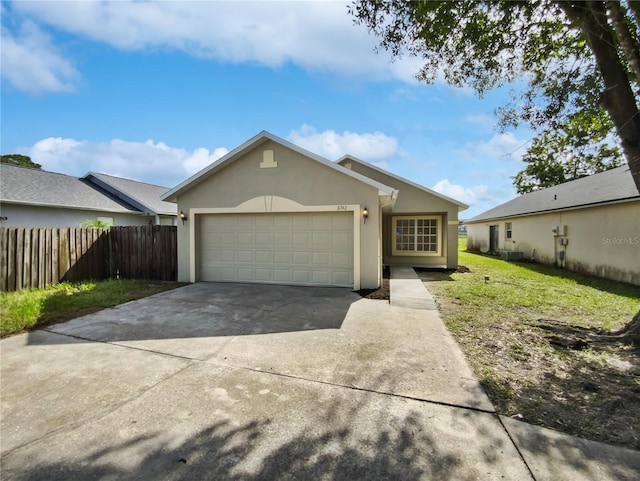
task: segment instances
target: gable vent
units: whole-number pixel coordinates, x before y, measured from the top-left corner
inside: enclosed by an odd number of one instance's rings
[[[270,168],[275,168],[277,167],[277,163],[274,159],[274,151],[272,150],[264,150],[263,153],[263,159],[261,163],[260,162],[260,167],[261,169]]]

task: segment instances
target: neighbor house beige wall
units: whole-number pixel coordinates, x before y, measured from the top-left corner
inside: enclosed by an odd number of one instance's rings
[[[64,227],[78,227],[83,221],[101,218],[112,218],[115,226],[142,225],[147,225],[155,222],[155,216],[146,216],[135,214],[66,208],[2,203],[0,207],[0,216],[8,218],[0,222],[1,227],[41,227],[45,228]]]
[[[457,268],[458,264],[458,205],[438,196],[417,188],[401,180],[347,158],[343,163],[348,163],[352,170],[400,191],[391,212],[383,212],[383,260],[385,265],[438,266],[438,267]],[[441,256],[393,256],[394,233],[392,226],[392,217],[398,215],[430,215],[439,216],[441,220],[442,236]]]
[[[499,225],[499,250],[522,251],[526,258],[533,258],[538,262],[551,265],[557,262],[568,269],[614,280],[640,285],[640,200],[603,206],[569,210],[552,213],[517,217],[495,221],[468,224],[468,248],[486,253],[489,249],[489,229],[491,225]],[[506,239],[506,222],[512,222],[512,240]],[[564,252],[564,256],[559,256],[559,252]],[[557,228],[558,233],[552,232]]]
[[[360,288],[374,288],[378,286],[381,272],[381,261],[378,249],[379,211],[378,189],[269,140],[267,140],[213,174],[205,178],[178,197],[178,211],[186,212],[189,217],[184,225],[178,221],[178,278],[182,281],[190,281],[190,232],[189,223],[193,222],[192,209],[226,208],[231,210],[252,199],[263,196],[276,196],[291,200],[303,206],[320,206],[353,205],[368,206],[369,217],[366,223],[362,223],[358,212],[360,235],[359,247],[360,273]],[[272,150],[274,159],[277,164],[277,168],[260,168],[265,150]],[[197,257],[199,248],[196,244],[194,252]],[[265,212],[264,208],[254,212]],[[199,264],[195,258],[195,265]]]

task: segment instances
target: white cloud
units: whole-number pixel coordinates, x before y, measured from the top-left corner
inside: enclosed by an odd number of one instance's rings
[[[330,160],[336,160],[344,155],[349,154],[366,161],[374,162],[378,164],[395,157],[401,156],[402,152],[396,139],[379,132],[361,134],[353,132],[345,131],[340,134],[331,129],[319,133],[313,126],[304,125],[298,130],[292,130],[287,139],[295,144]]]
[[[485,185],[477,185],[470,188],[464,187],[460,185],[452,183],[447,179],[442,179],[435,184],[432,188],[435,191],[462,202],[470,206],[474,206],[480,202],[490,200],[492,197],[489,192],[489,187]]]
[[[2,26],[0,42],[2,46],[1,51],[1,74],[11,82],[18,89],[34,94],[40,94],[44,92],[62,92],[75,90],[76,83],[80,76],[70,61],[64,58],[61,54],[53,45],[50,38],[46,35],[32,22],[26,21],[21,25],[19,34],[14,36],[8,29]],[[3,15],[7,13],[3,10]]]
[[[143,142],[133,142],[116,139],[109,142],[97,143],[66,138],[58,138],[50,137],[39,141],[30,147],[17,149],[30,157],[34,162],[42,164],[45,170],[80,176],[92,171],[128,178],[168,187],[174,186],[226,154],[228,150],[222,147],[210,151],[205,148],[198,148],[192,151],[171,147],[162,142],[150,140]]]
[[[479,160],[495,160],[500,158],[507,159],[520,160],[526,149],[527,141],[520,139],[510,132],[495,134],[487,142],[469,142],[458,152],[464,157],[468,159]]]
[[[498,205],[508,201],[517,196],[516,192],[512,185],[508,184],[495,186],[479,185],[475,185],[468,187],[450,182],[446,177],[438,182],[431,188],[435,191],[462,202],[468,205],[471,208],[465,212],[464,218],[468,219]]]
[[[422,62],[418,59],[410,56],[390,62],[390,55],[383,51],[378,55],[373,51],[379,40],[362,26],[355,26],[347,11],[347,2],[121,2],[76,2],[72,4],[57,2],[16,2],[11,5],[12,10],[55,28],[110,45],[118,49],[133,51],[166,48],[183,51],[190,55],[234,63],[255,63],[271,67],[277,67],[289,62],[308,70],[316,70],[377,80],[392,78],[412,82]]]
[[[487,127],[492,128],[496,121],[495,118],[485,114],[468,114],[463,119],[465,122],[477,124]]]

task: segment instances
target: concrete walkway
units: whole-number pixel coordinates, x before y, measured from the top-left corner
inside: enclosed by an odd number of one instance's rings
[[[418,277],[413,268],[409,267],[396,267],[392,266],[390,269],[390,303],[395,306],[416,309],[437,310],[435,302],[431,294],[425,287]]]
[[[509,436],[511,442],[520,455],[520,459],[512,462],[524,462],[533,477],[537,481],[580,480],[600,480],[605,481],[636,480],[640,479],[640,452],[578,438],[499,415],[499,420]],[[391,266],[390,271],[390,304],[395,306],[432,311],[437,309],[432,295],[412,268]]]

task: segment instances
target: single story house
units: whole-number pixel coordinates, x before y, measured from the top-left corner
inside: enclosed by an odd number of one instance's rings
[[[467,207],[456,201],[349,156],[333,162],[263,131],[162,196],[163,200],[177,202],[182,222],[178,222],[178,280],[187,282],[220,281],[332,286],[348,286],[354,289],[375,288],[380,285],[384,265],[396,264],[457,268],[457,239],[458,211]]]
[[[506,258],[524,257],[544,264],[555,265],[571,270],[640,286],[640,195],[633,180],[628,166],[624,165],[607,171],[523,195],[487,211],[467,221],[468,246],[470,250],[500,254]]]
[[[177,213],[175,204],[161,201],[159,196],[167,192],[167,188],[92,172],[82,178],[56,173],[4,164],[0,164],[0,227],[75,227],[88,220],[101,220],[116,226],[158,224],[175,225]]]

